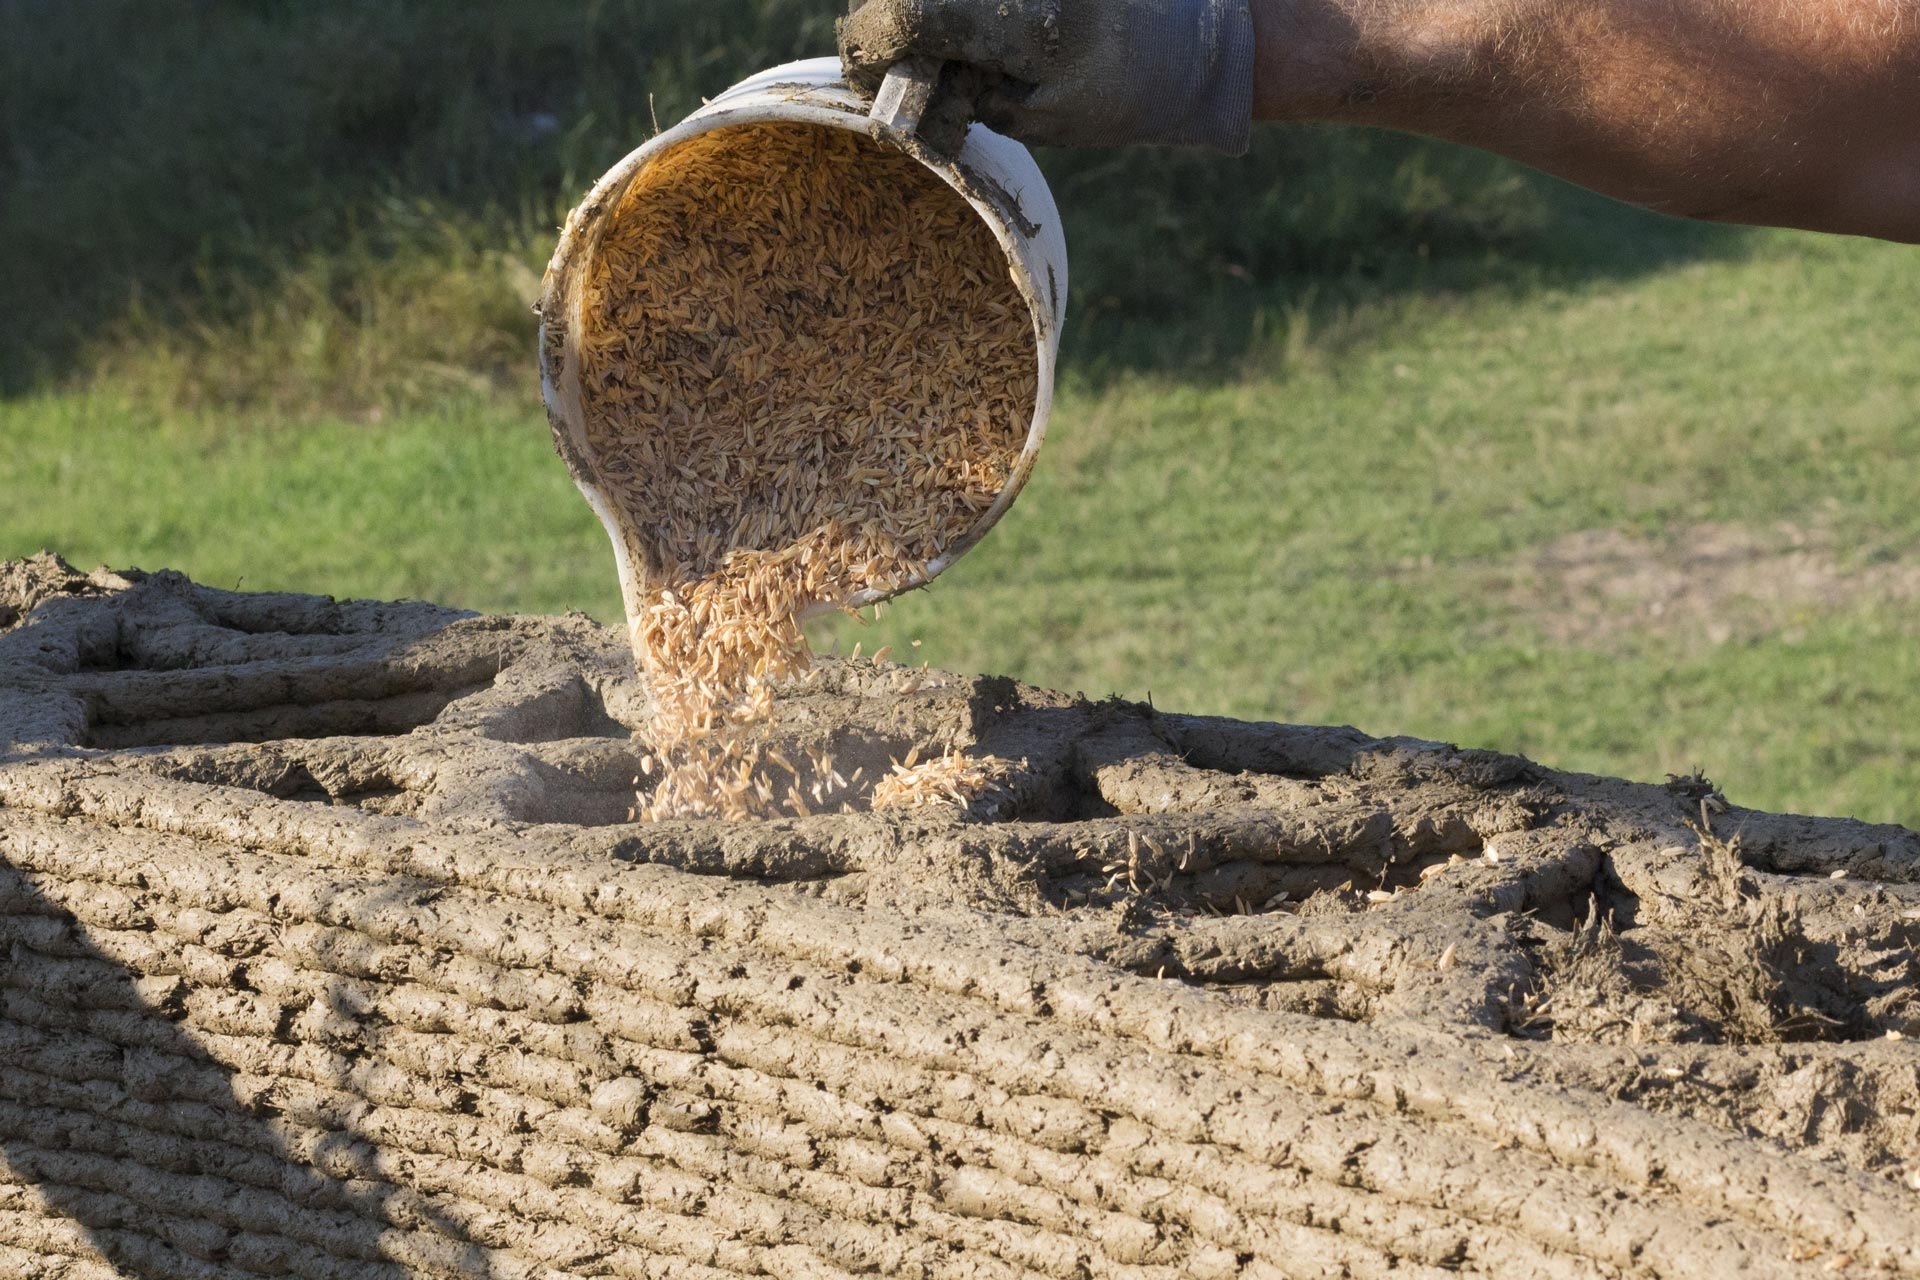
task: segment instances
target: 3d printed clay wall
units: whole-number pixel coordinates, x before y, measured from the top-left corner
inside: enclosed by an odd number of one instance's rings
[[[923,1276],[927,1277],[1920,1275],[1920,1050],[1920,838],[1906,831],[1732,809],[1700,778],[1655,787],[1555,773],[1516,759],[1340,730],[1237,724],[1053,696],[1012,684],[838,661],[783,704],[778,733],[875,770],[914,744],[990,751],[1021,766],[974,810],[828,816],[762,824],[629,825],[645,715],[618,636],[581,619],[486,619],[435,608],[213,592],[173,575],[80,575],[46,557],[0,568],[0,1276],[30,1278]]]

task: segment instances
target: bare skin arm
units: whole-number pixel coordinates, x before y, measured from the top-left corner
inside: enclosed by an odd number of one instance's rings
[[[1428,134],[1491,150],[1632,203],[1686,217],[1794,227],[1920,242],[1920,0],[1254,0],[1256,118],[1362,123]]]

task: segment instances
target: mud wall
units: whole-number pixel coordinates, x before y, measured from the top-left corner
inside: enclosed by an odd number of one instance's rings
[[[835,666],[786,709],[783,731],[852,760],[948,742],[1020,762],[1012,781],[972,813],[852,814],[734,828],[628,826],[642,722],[617,638],[580,621],[480,619],[440,610],[215,593],[173,577],[82,578],[45,563],[10,567],[14,621],[0,639],[0,1271],[24,1277],[727,1276],[1920,1275],[1920,1057],[1913,1052],[1920,841],[1902,830],[1746,814],[1696,778],[1659,788],[1556,774],[1518,760],[1336,730],[1234,725],[869,664]]]

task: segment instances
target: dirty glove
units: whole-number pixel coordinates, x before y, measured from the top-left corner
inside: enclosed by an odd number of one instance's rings
[[[997,131],[1035,145],[1096,147],[1148,143],[1203,145],[1238,155],[1246,150],[1250,136],[1255,42],[1250,0],[854,0],[853,12],[840,23],[840,49],[850,83],[874,95],[894,63],[914,56],[946,63],[940,93],[969,99],[971,116]]]

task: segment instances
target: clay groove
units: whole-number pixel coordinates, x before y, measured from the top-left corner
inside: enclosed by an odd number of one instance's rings
[[[931,1117],[919,1116],[920,1124],[940,1136],[950,1148],[958,1148],[964,1145],[971,1148],[991,1148],[1014,1145],[990,1137],[984,1143],[979,1134],[970,1132],[960,1125],[941,1125]],[[1080,1177],[1085,1171],[1076,1169],[1057,1176],[1052,1184],[1057,1189],[1069,1191],[1081,1184]],[[781,1113],[773,1112],[764,1116],[769,1121],[778,1122]],[[1297,1206],[1287,1206],[1297,1215],[1304,1211]],[[665,1080],[666,1073],[662,1072],[655,1078]],[[1226,1191],[1228,1187],[1222,1186],[1217,1190]],[[384,1043],[381,1047],[383,1052],[388,1047]],[[1236,1243],[1230,1240],[1225,1243]]]
[[[382,1050],[386,1050],[386,1046],[382,1046]],[[1069,1185],[1072,1182],[1068,1182]],[[659,1079],[659,1077],[656,1078]]]
[[[1138,1085],[1136,1095],[1143,1098],[1152,1098],[1164,1092],[1165,1086],[1156,1082]],[[1184,1135],[1191,1138],[1203,1138],[1207,1136],[1204,1128],[1191,1119]],[[964,1016],[964,1010],[955,1010],[933,1021],[950,1026],[952,1018]],[[983,1042],[968,1045],[968,1052],[976,1054],[982,1054],[991,1047]],[[235,902],[244,900],[244,894],[230,893],[224,900]],[[275,880],[271,873],[262,871],[258,877],[262,883]],[[429,939],[437,944],[454,940],[445,935]],[[664,955],[659,958],[663,966],[672,962],[673,957]],[[709,967],[725,967],[725,962],[713,961]],[[885,1051],[889,1048],[886,1044],[868,1046]],[[1028,1088],[1035,1087],[1035,1081],[1031,1078],[1025,1082]],[[550,946],[543,945],[540,953],[545,954],[551,950]],[[1103,1079],[1102,1084],[1110,1087],[1113,1081]],[[1100,1086],[1096,1085],[1093,1091],[1097,1097]],[[389,935],[389,941],[394,937],[404,937],[404,935]],[[734,993],[731,998],[747,998]],[[857,1031],[841,1033],[858,1035]],[[713,979],[718,984],[725,979]],[[1081,1100],[1086,1100],[1083,1092]],[[283,887],[287,882],[281,880]],[[346,918],[343,913],[339,918]]]
[[[405,1042],[397,1043],[390,1031],[382,1036],[379,1050],[383,1057],[400,1053],[404,1065],[415,1071],[441,1064],[435,1062],[435,1055],[428,1053],[422,1054],[409,1061],[405,1061]],[[512,1085],[522,1083],[522,1077],[513,1073],[495,1080],[483,1069],[475,1070],[475,1064],[468,1064],[467,1072],[491,1083]],[[545,1095],[550,1101],[563,1102],[579,1097],[585,1087],[577,1084],[566,1090],[551,1092]],[[1281,1142],[1294,1148],[1296,1155],[1302,1154],[1297,1145],[1303,1135],[1297,1133]],[[1337,1146],[1329,1162],[1337,1166],[1345,1161],[1345,1151]],[[955,1015],[951,1013],[940,1020],[950,1022]],[[1150,1091],[1158,1087],[1149,1083],[1145,1088]],[[537,1080],[537,1073],[525,1077]],[[1081,1049],[1083,1055],[1088,1051]]]
[[[388,1200],[408,1187],[423,1194],[442,1223],[458,1222],[489,1248],[536,1253],[542,1263],[593,1275],[601,1272],[592,1239],[610,1239],[652,1250],[664,1250],[709,1266],[715,1259],[712,1225],[724,1224],[761,1246],[807,1240],[826,1258],[840,1253],[854,1268],[879,1267],[892,1274],[930,1260],[927,1246],[889,1240],[887,1232],[866,1231],[857,1223],[804,1216],[776,1197],[710,1184],[700,1198],[698,1215],[669,1215],[645,1206],[612,1201],[596,1194],[549,1186],[529,1177],[503,1177],[462,1161],[379,1152],[365,1143],[334,1144],[320,1131],[299,1131],[288,1151],[296,1165],[318,1168],[363,1191],[364,1205],[341,1204],[385,1217]],[[169,1168],[156,1162],[158,1143],[128,1126],[126,1145],[115,1148],[105,1124],[95,1135],[82,1135],[44,1119],[39,1128],[52,1132],[66,1151],[122,1150],[151,1167]],[[241,1185],[275,1191],[273,1181],[256,1170],[230,1166],[218,1174]],[[494,1224],[502,1213],[530,1228],[533,1235],[514,1244],[515,1236]],[[0,1113],[0,1132],[22,1137],[12,1114]],[[945,1234],[967,1243],[965,1225],[949,1222]],[[1044,1274],[1072,1274],[1055,1268]],[[943,1274],[936,1264],[927,1274]]]

